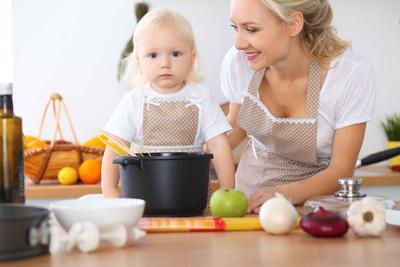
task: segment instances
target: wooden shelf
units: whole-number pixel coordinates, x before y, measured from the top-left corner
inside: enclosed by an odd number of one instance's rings
[[[356,170],[354,177],[359,177],[363,178],[363,186],[379,186],[396,185],[400,185],[400,172],[395,172],[391,170],[388,166],[380,165],[372,165],[368,166],[362,167]]]
[[[77,198],[87,194],[101,194],[101,188],[100,184],[90,185],[79,184],[71,185],[61,185],[55,180],[46,180],[37,185],[32,183],[31,179],[26,179],[25,188],[26,199],[42,199],[73,198]],[[363,178],[363,186],[377,186],[400,185],[400,172],[394,172],[386,166],[375,165],[373,166],[369,166],[363,167],[357,170],[354,176]],[[214,191],[219,188],[219,184],[217,180],[211,180],[211,190]]]
[[[84,195],[89,194],[98,194],[102,193],[100,184],[88,185],[84,184],[66,185],[61,185],[55,180],[47,180],[42,182],[38,185],[32,183],[31,179],[25,179],[25,194],[27,199],[49,199],[72,198],[78,198]],[[219,182],[214,180],[210,185],[212,192],[219,188]]]

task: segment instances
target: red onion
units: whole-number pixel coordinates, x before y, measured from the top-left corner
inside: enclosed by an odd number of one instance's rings
[[[304,231],[313,236],[320,237],[336,237],[343,236],[347,232],[349,227],[347,221],[339,215],[339,213],[327,210],[319,206],[316,210],[308,214],[302,216],[302,218],[300,221],[300,226]]]

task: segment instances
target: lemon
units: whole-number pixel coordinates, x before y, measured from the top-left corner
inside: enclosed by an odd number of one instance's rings
[[[58,180],[60,184],[65,185],[71,185],[77,183],[78,179],[78,173],[75,168],[69,167],[63,167],[58,173]]]

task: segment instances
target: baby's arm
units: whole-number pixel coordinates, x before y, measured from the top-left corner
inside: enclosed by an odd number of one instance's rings
[[[119,168],[117,164],[112,163],[113,159],[117,156],[111,149],[107,147],[105,150],[102,161],[101,186],[103,194],[105,198],[116,198],[120,197],[120,193],[118,189],[119,177]]]
[[[220,182],[220,188],[234,188],[235,184],[234,178],[235,174],[234,162],[232,152],[230,147],[228,141],[226,134],[220,134],[207,141],[206,145],[210,153],[214,154],[213,164]]]

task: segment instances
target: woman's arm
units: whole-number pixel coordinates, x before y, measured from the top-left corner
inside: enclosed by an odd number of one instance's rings
[[[106,147],[102,160],[101,186],[104,197],[109,198],[115,198],[120,197],[120,193],[118,189],[119,177],[119,172],[118,165],[112,163],[112,161],[117,155],[108,147]]]
[[[207,146],[210,153],[214,154],[214,158],[212,162],[215,169],[220,182],[220,188],[234,188],[235,184],[234,178],[235,174],[234,162],[232,152],[230,148],[226,134],[220,134],[206,142]]]
[[[239,113],[240,107],[242,105],[235,103],[230,103],[229,106],[229,112],[227,116],[227,119],[230,124],[232,128],[232,130],[228,135],[228,141],[230,146],[232,150],[238,145],[239,145],[242,140],[246,137],[246,132],[242,129],[241,129],[237,123],[237,117]]]
[[[334,135],[332,156],[330,165],[324,170],[307,179],[301,181],[283,185],[275,188],[269,187],[263,188],[252,194],[249,198],[249,212],[254,212],[258,213],[260,207],[264,202],[266,200],[270,198],[277,192],[282,192],[294,205],[301,205],[308,199],[315,196],[324,195],[330,195],[338,190],[337,179],[352,177],[354,173],[355,165],[360,150],[363,142],[366,127],[366,123],[360,123],[336,130]]]

